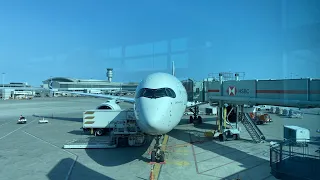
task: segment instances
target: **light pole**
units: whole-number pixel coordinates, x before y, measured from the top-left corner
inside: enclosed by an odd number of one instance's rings
[[[4,89],[4,77],[5,73],[2,73],[2,86]]]
[[[2,99],[4,99],[4,93],[5,95],[4,88],[4,77],[5,73],[2,73],[2,88],[3,86],[2,91]]]

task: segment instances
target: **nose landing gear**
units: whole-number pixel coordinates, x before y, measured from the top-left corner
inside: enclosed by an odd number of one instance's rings
[[[158,163],[164,162],[165,156],[164,151],[161,150],[161,146],[160,141],[159,143],[161,137],[163,136],[161,135],[157,136],[156,135],[155,141],[156,139],[156,142],[154,146],[154,148],[151,153],[151,162],[160,162]]]

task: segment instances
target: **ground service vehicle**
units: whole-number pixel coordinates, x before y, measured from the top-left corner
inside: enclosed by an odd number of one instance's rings
[[[310,142],[310,133],[309,129],[304,128],[297,126],[285,125],[284,128],[284,134],[283,136],[285,141],[289,141],[295,145],[303,145],[307,146],[307,143]]]
[[[18,119],[17,124],[26,124],[27,123],[27,119],[24,117],[22,117]]]
[[[136,124],[136,120],[133,109],[113,109],[115,110],[110,109],[106,110],[107,109],[96,109],[94,110],[88,110],[83,113],[83,126],[82,128],[85,133],[89,131],[96,136],[108,135],[117,146],[139,146],[143,144],[145,140],[145,136]]]

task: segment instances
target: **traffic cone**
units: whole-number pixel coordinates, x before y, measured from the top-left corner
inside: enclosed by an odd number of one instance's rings
[[[152,168],[150,173],[149,180],[154,180],[153,172],[153,168]]]

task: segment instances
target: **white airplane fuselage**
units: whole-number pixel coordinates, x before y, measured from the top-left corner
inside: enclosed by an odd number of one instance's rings
[[[175,76],[165,73],[154,73],[149,75],[141,81],[136,90],[135,99],[134,110],[137,121],[138,126],[144,133],[152,135],[162,135],[167,133],[171,131],[174,127],[178,125],[185,111],[187,104],[187,94],[186,90],[182,84]]]

